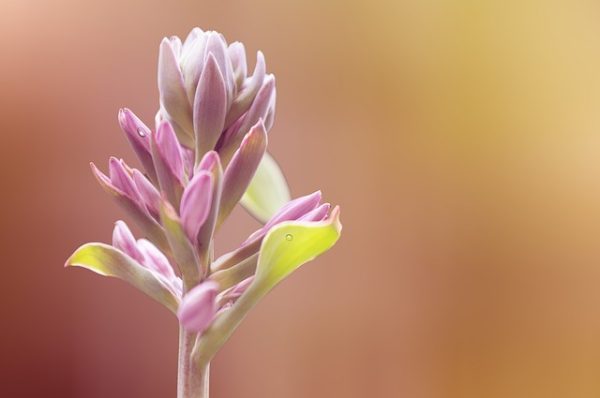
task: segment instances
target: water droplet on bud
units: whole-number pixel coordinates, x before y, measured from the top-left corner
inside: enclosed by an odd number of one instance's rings
[[[288,241],[292,241],[293,239],[293,235],[291,234],[287,234],[286,233],[285,238]]]
[[[146,136],[146,132],[143,129],[139,128],[138,127],[137,131],[139,135],[139,136],[144,137]]]

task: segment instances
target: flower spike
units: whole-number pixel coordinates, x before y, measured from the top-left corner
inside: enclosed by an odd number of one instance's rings
[[[112,235],[112,246],[102,243],[91,243],[81,246],[67,261],[66,265],[86,268],[101,275],[120,278],[165,306],[178,317],[180,330],[178,398],[197,397],[208,398],[206,370],[215,354],[250,310],[276,285],[301,265],[328,250],[340,236],[339,208],[321,202],[321,191],[291,200],[287,182],[279,166],[267,151],[268,133],[275,119],[276,97],[275,77],[268,73],[262,52],[257,52],[254,70],[249,74],[245,46],[239,42],[228,43],[221,33],[194,28],[184,41],[175,36],[165,37],[160,44],[158,62],[158,85],[159,97],[154,132],[126,107],[118,113],[119,124],[142,166],[138,169],[130,167],[121,159],[110,157],[107,175],[91,163],[92,171],[99,183],[138,225],[141,235],[137,240],[126,223],[120,220],[115,223]],[[239,202],[263,225],[231,252],[215,255],[215,235]]]

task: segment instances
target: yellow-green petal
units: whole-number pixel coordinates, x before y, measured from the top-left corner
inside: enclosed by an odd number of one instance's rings
[[[101,243],[88,243],[78,248],[66,262],[65,266],[76,266],[85,268],[104,276],[112,277],[116,277],[129,283],[155,300],[164,305],[170,310],[175,313],[179,304],[179,299],[150,271],[122,252],[111,246]]]
[[[266,152],[258,167],[254,176],[240,202],[253,217],[264,223],[268,220],[286,203],[290,200],[290,194],[288,186],[284,176],[280,168],[274,159]]]

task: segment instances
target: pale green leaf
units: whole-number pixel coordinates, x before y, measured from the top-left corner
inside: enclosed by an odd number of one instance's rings
[[[280,168],[274,159],[266,152],[260,163],[256,172],[240,202],[252,216],[264,223],[268,220],[286,203],[290,200],[290,194],[288,186],[284,176]]]
[[[256,277],[256,284],[266,284],[269,288],[275,285],[305,263],[313,259],[326,251],[336,243],[340,236],[342,226],[339,219],[339,208],[335,208],[329,219],[319,222],[291,221],[281,223],[272,228],[265,237],[262,243],[257,266]]]
[[[65,266],[76,266],[86,268],[100,275],[119,278],[129,283],[152,298],[164,305],[173,312],[176,312],[180,300],[150,271],[122,252],[109,245],[101,243],[88,243],[78,248],[67,261]]]

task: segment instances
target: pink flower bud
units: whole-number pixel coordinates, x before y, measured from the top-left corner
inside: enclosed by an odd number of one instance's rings
[[[313,192],[315,193],[300,197],[289,202],[280,209],[266,224],[263,229],[268,231],[272,226],[281,222],[298,219],[319,206],[321,198],[321,191]]]
[[[162,121],[157,128],[156,137],[156,144],[163,161],[173,176],[179,181],[183,181],[183,176],[184,172],[182,151],[178,140],[170,123],[166,121]]]
[[[132,200],[139,203],[140,199],[140,195],[124,162],[113,157],[109,158],[109,174],[112,185],[121,191]]]
[[[267,144],[267,134],[261,119],[248,133],[247,133],[226,169],[224,175],[220,214],[219,215],[220,221],[228,216],[243,195],[251,181],[266,150]]]
[[[181,324],[187,331],[201,333],[210,325],[217,311],[216,298],[218,291],[218,284],[213,281],[205,281],[192,289],[184,296],[178,311],[178,317]]]
[[[125,108],[119,111],[118,119],[122,130],[124,131],[129,142],[146,171],[152,179],[156,178],[150,147],[150,140],[151,130],[132,112],[129,109]]]
[[[206,171],[199,171],[192,179],[186,187],[182,196],[180,210],[182,224],[185,232],[191,242],[195,242],[199,233],[200,229],[206,220],[209,214],[212,198],[212,177],[210,173]]]
[[[300,217],[298,220],[305,221],[311,221],[315,222],[325,220],[329,212],[331,206],[328,202],[323,204]]]
[[[245,48],[243,44],[239,42],[234,42],[229,45],[227,50],[229,58],[231,59],[236,86],[240,87],[247,75],[247,64],[246,57]]]
[[[112,240],[112,245],[123,252],[128,255],[141,264],[143,264],[144,260],[144,256],[142,252],[138,249],[136,240],[128,227],[124,221],[119,220],[115,224],[113,231]]]
[[[174,271],[167,258],[156,246],[146,239],[138,239],[137,244],[138,250],[143,254],[143,265],[165,277],[169,282],[176,278]]]
[[[148,211],[153,217],[157,219],[158,217],[160,205],[160,194],[153,184],[137,169],[133,169],[132,175],[134,183],[137,188],[141,198],[142,202],[145,206]]]
[[[199,80],[194,102],[193,111],[193,121],[196,140],[196,156],[198,161],[203,154],[214,148],[223,130],[227,108],[227,95],[225,82],[214,55],[210,53],[207,58],[206,62]]]

